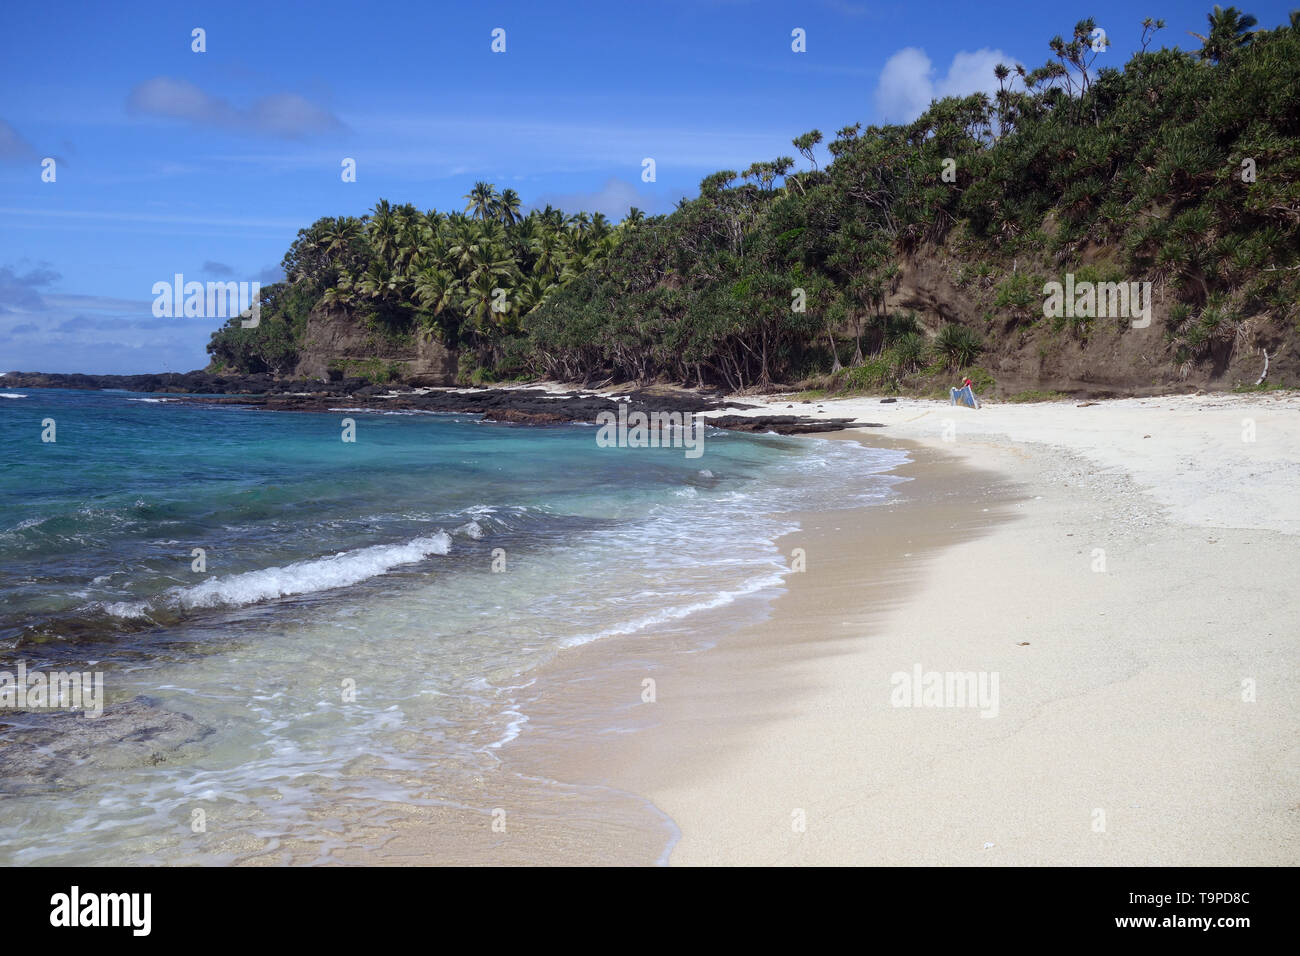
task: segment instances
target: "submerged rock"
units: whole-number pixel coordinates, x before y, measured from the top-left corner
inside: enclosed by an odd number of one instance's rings
[[[164,764],[193,755],[192,750],[212,730],[186,715],[160,707],[148,698],[139,697],[106,707],[98,718],[87,718],[77,713],[33,711],[0,711],[0,793],[28,792],[82,786],[93,782],[106,771]]]

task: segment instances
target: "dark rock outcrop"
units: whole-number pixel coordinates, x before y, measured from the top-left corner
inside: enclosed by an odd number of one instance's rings
[[[455,384],[457,372],[457,354],[443,344],[436,334],[411,334],[394,339],[367,328],[345,309],[319,306],[309,314],[299,351],[299,360],[294,372],[294,379],[324,382],[343,378],[348,371],[371,364],[393,369],[403,384],[425,386],[450,386]]]
[[[720,416],[710,420],[711,425],[729,430],[756,433],[800,434],[837,431],[852,427],[884,427],[878,423],[864,423],[848,418],[813,420],[791,415],[780,416]]]
[[[443,412],[480,415],[488,421],[534,425],[549,425],[573,422],[595,422],[600,412],[615,412],[623,405],[630,411],[692,414],[705,411],[756,407],[736,401],[678,388],[656,387],[634,390],[615,396],[577,392],[558,393],[535,388],[503,388],[415,390],[405,386],[380,386],[355,377],[332,381],[279,381],[264,375],[216,376],[206,372],[132,376],[29,373],[13,372],[0,379],[5,388],[119,389],[187,396],[181,400],[197,403],[261,408],[266,410],[320,412],[342,409],[354,410]],[[793,415],[746,417],[732,415],[709,418],[709,425],[739,431],[790,434],[824,432],[849,427],[868,427],[871,423],[854,423],[850,418],[814,419]]]

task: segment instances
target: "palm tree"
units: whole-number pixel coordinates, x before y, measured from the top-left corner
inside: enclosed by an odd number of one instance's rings
[[[620,238],[617,232],[611,230],[605,234],[597,241],[596,258],[593,262],[608,258],[613,253],[619,242]]]
[[[394,209],[387,200],[382,199],[377,202],[372,215],[367,225],[367,239],[372,249],[379,257],[387,262],[395,251],[398,238],[398,221]]]
[[[472,264],[467,281],[471,285],[475,283],[480,275],[486,274],[494,279],[512,276],[515,268],[514,260],[503,247],[496,243],[488,241],[480,244],[472,258]]]
[[[588,227],[580,232],[575,230],[571,235],[569,245],[570,254],[567,258],[566,265],[584,263],[592,249],[594,243]],[[585,220],[585,213],[582,214]]]
[[[523,249],[531,248],[531,243],[538,233],[540,228],[540,221],[534,212],[518,220],[513,231],[512,239]]]
[[[464,196],[468,201],[465,211],[470,212],[474,219],[485,220],[494,215],[499,198],[493,185],[480,181],[474,185],[469,193]]]
[[[504,227],[497,220],[489,220],[482,223],[478,228],[481,242],[499,245],[504,245],[507,241],[507,234]]]
[[[515,190],[508,188],[502,191],[498,204],[498,208],[501,221],[507,225],[512,225],[520,221],[521,203],[519,195]]]
[[[551,228],[557,230],[564,227],[566,219],[562,211],[554,208],[549,203],[538,216]]]
[[[336,257],[360,237],[362,233],[361,221],[356,218],[348,216],[330,219],[323,233],[324,251],[330,255]]]
[[[563,267],[565,257],[562,233],[548,229],[535,238],[532,243],[532,251],[535,257],[533,268],[534,275],[548,275],[554,278],[558,276]]]
[[[472,282],[466,284],[463,290],[460,306],[470,324],[471,330],[479,340],[489,337],[494,329],[496,322],[493,304],[496,300],[496,289],[501,287],[488,272],[480,272]]]
[[[399,296],[400,277],[381,261],[373,261],[356,284],[357,291],[378,304],[387,304]]]
[[[472,221],[465,220],[451,228],[446,251],[449,260],[457,271],[463,271],[469,267],[477,253],[481,235],[480,230]]]
[[[336,284],[327,289],[322,297],[322,301],[327,307],[336,305],[345,306],[351,305],[355,298],[352,276],[344,272],[339,277]]]
[[[460,292],[459,282],[453,275],[434,266],[427,266],[416,276],[414,285],[416,296],[423,308],[435,315],[439,315],[455,301]]]
[[[590,227],[590,219],[587,213],[584,211],[571,216],[566,219],[566,226],[579,237],[585,236]]]
[[[519,314],[523,316],[542,303],[550,290],[556,286],[535,275],[529,277],[517,288],[516,295]]]
[[[1242,13],[1234,7],[1222,8],[1216,4],[1212,12],[1206,16],[1209,24],[1208,36],[1189,31],[1191,35],[1202,41],[1203,45],[1199,55],[1203,60],[1210,60],[1217,63],[1229,56],[1238,49],[1248,44],[1253,38],[1252,28],[1258,23],[1257,18],[1252,15]]]
[[[418,260],[424,223],[423,216],[411,206],[400,207],[397,215],[398,225],[398,248],[394,257],[395,266],[402,271],[408,271]]]

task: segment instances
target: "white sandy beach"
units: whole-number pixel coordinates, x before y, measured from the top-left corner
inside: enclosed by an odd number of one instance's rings
[[[574,808],[514,794],[512,836],[484,849],[482,821],[422,809],[392,835],[380,862],[511,861],[654,863],[661,818],[635,810],[643,797],[681,832],[667,860],[674,865],[882,864],[887,865],[1293,865],[1300,861],[1297,660],[1300,560],[1300,395],[1203,396],[986,406],[977,411],[931,401],[855,398],[802,405],[776,395],[746,414],[811,414],[884,424],[826,436],[909,449],[900,498],[883,506],[803,514],[801,531],[779,542],[783,551],[806,550],[807,571],[791,574],[767,621],[746,626],[705,652],[604,640],[579,648],[540,677],[524,748],[503,751],[506,766],[522,778],[560,781],[612,799]],[[898,706],[896,675],[917,671],[997,679],[992,706]],[[657,681],[657,702],[635,704],[647,674]]]
[[[1021,404],[985,403],[979,411],[932,401],[902,398],[885,405],[877,398],[830,399],[806,404],[778,397],[740,399],[759,408],[724,413],[741,415],[796,414],[883,424],[882,435],[916,441],[987,467],[1007,462],[997,451],[1049,452],[1053,446],[1085,458],[1097,471],[1129,476],[1178,522],[1208,527],[1272,530],[1300,535],[1300,394],[1291,392],[1260,395],[1211,394],[1108,400],[1081,407],[1082,401]]]
[[[772,656],[766,681],[798,692],[771,707],[753,693],[718,694],[718,676],[747,665],[724,647],[683,686],[679,706],[626,766],[619,780],[645,789],[683,831],[671,859],[674,864],[1295,864],[1300,858],[1297,661],[1300,554],[1300,397],[1210,395],[1106,402],[1079,409],[1076,402],[960,408],[917,400],[829,400],[793,410],[884,423],[888,428],[856,431],[868,442],[902,438],[1018,483],[1011,522],[989,524],[986,534],[916,557],[916,589],[882,609],[863,586],[881,574],[872,540],[855,539],[849,521],[831,518],[807,532],[820,546],[777,607],[770,640],[801,638],[802,655]],[[925,670],[998,674],[998,716],[985,719],[976,708],[891,707],[891,674]],[[787,401],[769,400],[751,414],[790,413]],[[664,773],[666,744],[676,771]]]

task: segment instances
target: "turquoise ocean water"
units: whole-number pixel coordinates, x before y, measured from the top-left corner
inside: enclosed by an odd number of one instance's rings
[[[902,453],[825,440],[706,431],[703,456],[689,459],[681,449],[600,448],[592,425],[533,428],[480,422],[472,416],[360,412],[287,413],[187,404],[167,395],[0,388],[0,669],[102,671],[109,711],[130,705],[140,724],[105,722],[92,734],[85,717],[0,710],[0,863],[224,863],[292,834],[308,838],[339,802],[465,801],[503,742],[528,733],[520,692],[539,665],[595,639],[652,642],[690,633],[693,614],[726,605],[758,615],[783,583],[787,561],[774,540],[797,527],[791,512],[879,503],[891,495]],[[203,806],[223,822],[218,834],[194,833],[192,809]],[[356,421],[356,442],[341,441],[343,417]],[[51,419],[57,441],[41,441]]]

